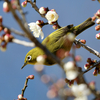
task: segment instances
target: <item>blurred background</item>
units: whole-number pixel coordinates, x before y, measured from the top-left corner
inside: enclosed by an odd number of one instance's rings
[[[27,89],[26,90],[24,96],[29,100],[33,100],[31,99],[38,100],[50,100],[50,98],[46,96],[49,89],[49,86],[42,82],[41,79],[41,74],[40,74],[35,70],[33,65],[28,65],[23,69],[21,71],[21,68],[24,62],[24,58],[27,52],[32,49],[31,47],[27,47],[13,43],[9,43],[7,46],[7,50],[4,52],[0,51],[0,100],[12,100],[17,99],[18,94],[21,94],[21,89],[23,88],[25,80],[27,76],[32,74],[36,77],[35,78],[34,80],[29,80]],[[86,0],[41,0],[37,0],[37,2],[36,3],[39,8],[43,6],[43,7],[47,7],[50,9],[55,9],[59,16],[58,22],[60,26],[65,26],[70,24],[74,24],[74,26],[79,24],[86,20],[87,18],[92,17],[93,17],[96,12],[96,11],[100,9],[100,3],[96,1]],[[86,41],[86,45],[87,45],[96,50],[99,52],[100,52],[100,40],[95,39],[95,35],[99,32],[95,31],[95,26],[97,25],[94,25],[80,34],[77,38],[78,39],[85,39]],[[63,71],[57,64],[53,66],[44,66],[44,74],[46,74],[52,77],[52,81],[55,82],[59,79],[61,78],[65,78],[65,76]],[[0,4],[0,14],[3,18],[3,24],[6,26],[13,28],[17,30],[22,31],[14,19],[11,13],[10,12],[8,13],[3,12],[3,1],[1,1]],[[45,22],[47,22],[47,20],[43,18],[33,9],[29,3],[28,3],[26,7],[22,9],[25,11],[23,12],[28,12],[26,15],[26,19],[28,23],[32,22],[36,22],[38,20],[42,20]],[[90,58],[99,60],[100,59],[88,51],[81,47],[80,49],[77,49],[75,55],[79,55],[82,57],[82,61],[77,64],[84,70],[84,64],[88,63],[86,62],[87,58]],[[96,89],[99,90],[100,90],[100,81],[99,79],[100,75],[96,76],[92,76],[94,75],[92,74],[94,70],[93,69],[84,75],[87,82],[95,81],[96,83]],[[52,25],[47,25],[42,28],[43,30],[44,36],[47,37],[50,33],[54,31],[54,28],[53,30]],[[13,36],[21,40],[29,41],[29,40],[20,36],[16,35],[13,32],[12,34]],[[95,95],[91,95],[87,98],[92,99],[93,99]],[[53,97],[52,100],[60,100],[56,95],[54,99]],[[20,2],[23,2],[25,0],[20,0]],[[41,42],[41,38],[37,39]],[[69,61],[65,59],[64,62]]]

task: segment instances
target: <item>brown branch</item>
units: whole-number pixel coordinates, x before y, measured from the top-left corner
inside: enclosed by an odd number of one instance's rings
[[[76,44],[80,44],[80,45],[91,53],[93,53],[95,55],[100,58],[100,53],[97,51],[86,45],[80,42],[79,42],[76,38],[74,42]]]
[[[27,87],[28,79],[27,77],[24,85],[24,88],[22,89],[22,93],[21,93],[24,98],[24,93]]]
[[[100,64],[100,61],[97,62],[92,65],[92,67],[90,67],[90,68],[86,70],[81,73],[82,75],[89,71],[95,67]]]

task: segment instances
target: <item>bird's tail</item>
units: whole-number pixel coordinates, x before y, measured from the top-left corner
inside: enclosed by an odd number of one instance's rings
[[[92,18],[89,18],[82,23],[76,26],[71,28],[70,31],[75,34],[75,36],[79,35],[79,34],[88,28],[94,25],[96,23],[92,21]]]

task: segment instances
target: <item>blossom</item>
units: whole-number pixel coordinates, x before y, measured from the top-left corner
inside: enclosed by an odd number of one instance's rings
[[[5,12],[9,12],[9,9],[8,4],[9,3],[5,2],[3,4],[3,11]]]
[[[44,56],[41,55],[36,58],[36,59],[38,63],[42,64],[46,61],[45,60]]]
[[[96,22],[98,24],[100,24],[100,19],[97,19]]]
[[[74,96],[76,97],[75,100],[87,100],[87,95],[89,95],[91,93],[86,84],[81,84],[79,85],[73,85],[71,89]],[[77,91],[77,92],[76,93],[76,91]]]
[[[48,23],[51,23],[57,21],[59,16],[58,15],[56,12],[57,11],[52,10],[50,12],[49,10],[45,16],[48,21]]]
[[[21,3],[22,8],[23,7],[26,7],[27,5],[27,1],[25,1]]]
[[[29,26],[30,31],[31,30],[34,35],[34,36],[39,38],[40,34],[41,35],[41,39],[45,38],[44,37],[44,35],[40,26],[39,27],[36,23],[32,22],[28,24]]]
[[[97,34],[96,35],[96,39],[100,39],[100,33],[99,33]]]
[[[74,64],[75,63],[70,61],[66,63],[65,62],[64,69],[66,73],[66,78],[69,80],[73,80],[74,79],[78,76],[78,72]]]
[[[41,7],[39,9],[40,14],[46,14],[47,10],[47,8]]]

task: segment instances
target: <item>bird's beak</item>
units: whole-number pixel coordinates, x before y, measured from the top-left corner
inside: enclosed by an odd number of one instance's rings
[[[21,68],[22,70],[27,64],[27,62],[25,62]]]

